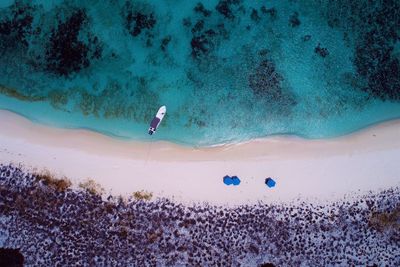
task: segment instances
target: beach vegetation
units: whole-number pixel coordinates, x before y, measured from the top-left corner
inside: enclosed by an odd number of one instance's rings
[[[396,266],[397,260],[398,239],[396,230],[390,230],[388,234],[377,234],[375,229],[370,227],[368,223],[371,217],[377,218],[392,227],[398,219],[399,211],[398,205],[399,187],[366,195],[361,199],[341,200],[321,205],[304,201],[299,204],[284,203],[276,204],[263,203],[253,204],[244,204],[233,207],[220,206],[204,203],[187,205],[168,199],[158,199],[150,202],[129,200],[125,206],[121,202],[123,198],[109,195],[107,201],[87,193],[82,195],[82,190],[68,190],[68,194],[56,193],[55,189],[45,187],[30,174],[17,167],[0,165],[0,209],[7,218],[0,221],[0,228],[5,230],[9,235],[18,237],[10,240],[9,247],[20,247],[24,257],[35,266],[41,266],[45,259],[49,266],[64,265],[79,262],[83,265],[104,265],[106,259],[109,266],[155,266],[161,261],[169,266],[183,265],[198,266],[227,266],[238,265],[242,262],[250,262],[248,266],[315,266],[316,258],[324,267],[340,262],[352,266],[370,266],[374,264],[385,266]],[[93,259],[88,259],[79,254],[68,254],[69,250],[86,251],[91,255],[98,255],[99,259],[93,264]],[[256,253],[258,258],[268,255],[271,257],[262,261],[254,261]],[[330,224],[328,217],[334,215],[336,219]],[[368,255],[386,255],[381,259]],[[62,264],[60,260],[66,259],[67,264]],[[40,252],[34,249],[40,244]],[[121,253],[131,257],[120,257]],[[365,257],[360,256],[361,249]]]
[[[137,191],[133,193],[133,197],[137,200],[143,200],[147,201],[151,200],[152,196],[153,198],[153,193],[141,190],[142,191]]]
[[[377,212],[373,212],[369,220],[369,225],[379,231],[390,230],[388,229],[400,230],[400,205],[391,211]]]
[[[157,231],[151,232],[147,234],[147,239],[149,243],[155,243],[157,240],[158,239],[163,235],[163,231],[161,230]]]
[[[115,204],[109,201],[108,201],[104,203],[104,206],[106,213],[112,213],[116,207]]]
[[[42,171],[35,173],[34,174],[36,178],[37,181],[41,181],[43,184],[56,190],[60,192],[64,192],[67,189],[72,185],[71,181],[67,178],[65,177],[59,178],[53,173],[52,173],[48,170],[42,170]]]
[[[85,190],[91,194],[101,196],[104,192],[104,188],[102,188],[100,184],[96,182],[92,179],[89,178],[83,182],[79,183],[79,187]]]
[[[118,206],[127,206],[129,204],[129,200],[126,196],[120,195],[116,198],[117,207]]]
[[[124,227],[122,227],[119,232],[119,234],[120,238],[125,239],[127,238],[129,233],[127,229]]]

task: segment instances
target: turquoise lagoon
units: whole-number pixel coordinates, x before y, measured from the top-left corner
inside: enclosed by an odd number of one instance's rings
[[[355,1],[272,1],[217,0],[201,1],[173,0],[142,1],[98,0],[74,1],[1,1],[0,7],[0,107],[20,114],[36,122],[63,128],[85,128],[115,137],[146,141],[156,139],[194,146],[202,146],[244,141],[265,136],[289,134],[309,138],[328,138],[346,134],[375,123],[400,117],[400,30],[399,1]],[[167,105],[167,114],[158,132],[152,137],[147,135],[148,124],[160,105]]]

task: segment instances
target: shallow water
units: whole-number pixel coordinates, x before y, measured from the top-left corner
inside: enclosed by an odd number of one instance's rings
[[[375,1],[373,5],[367,1],[358,1],[357,5],[342,1],[252,1],[228,0],[194,2],[181,0],[135,1],[35,1],[0,1],[0,108],[15,111],[35,121],[60,127],[90,129],[118,137],[151,140],[147,133],[148,124],[160,105],[166,105],[168,110],[159,130],[152,138],[192,145],[210,145],[229,142],[238,142],[264,136],[280,134],[293,134],[309,138],[326,138],[346,134],[371,124],[400,117],[400,45],[399,41],[400,7],[398,1]]]

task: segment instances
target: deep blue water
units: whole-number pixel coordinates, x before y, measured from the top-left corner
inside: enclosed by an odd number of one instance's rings
[[[400,1],[318,1],[247,1],[239,0],[187,1],[183,0],[133,1],[41,1],[0,1],[0,108],[11,110],[38,122],[59,127],[90,129],[118,137],[148,140],[147,130],[149,122],[161,105],[167,105],[167,114],[154,138],[192,145],[209,145],[228,142],[237,142],[259,137],[280,134],[292,134],[308,138],[327,138],[345,134],[378,122],[400,117]]]

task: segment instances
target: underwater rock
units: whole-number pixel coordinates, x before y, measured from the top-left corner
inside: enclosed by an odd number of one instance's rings
[[[302,37],[302,41],[305,42],[309,41],[311,39],[311,35],[306,35]]]
[[[224,24],[222,23],[221,23],[217,25],[218,33],[221,36],[225,39],[228,39],[229,37],[229,31],[226,29]]]
[[[137,12],[129,11],[126,19],[127,21],[127,26],[129,31],[131,35],[135,37],[139,35],[144,29],[151,29],[155,26],[156,22],[156,20],[153,13],[148,14],[144,14],[140,12]]]
[[[329,50],[328,52],[327,48],[324,48],[320,46],[320,44],[319,42],[316,48],[315,46],[314,52],[318,54],[319,55],[324,58],[329,55]]]
[[[205,8],[203,4],[200,2],[195,6],[194,11],[197,13],[199,13],[206,17],[209,17],[212,13],[212,11]]]
[[[269,14],[270,18],[272,18],[274,21],[277,17],[277,12],[276,8],[273,7],[268,9],[264,6],[263,5],[260,9],[263,14]]]
[[[234,16],[231,10],[229,5],[228,0],[222,0],[220,1],[219,1],[216,7],[216,10],[226,18],[233,19],[234,17]]]
[[[295,12],[290,16],[289,21],[289,25],[292,27],[298,27],[301,23],[298,17],[299,17],[299,13],[297,12]]]
[[[240,2],[240,0],[220,0],[215,8],[218,12],[226,18],[233,20],[235,17],[232,7],[234,5],[238,5]]]
[[[188,27],[189,27],[193,24],[192,23],[190,18],[184,18],[182,21],[183,26]]]
[[[265,48],[263,49],[262,49],[257,53],[261,56],[267,56],[270,52],[270,50]]]
[[[161,44],[160,46],[161,50],[165,52],[167,48],[167,47],[171,40],[171,36],[169,35],[165,37],[161,40]]]
[[[207,54],[209,51],[211,47],[211,43],[210,42],[204,34],[201,34],[203,35],[193,37],[191,41],[192,55],[194,58],[198,58],[204,54]]]
[[[194,59],[199,59],[203,56],[208,55],[210,51],[214,46],[215,41],[214,38],[217,38],[218,33],[213,29],[211,28],[206,29],[205,26],[205,22],[204,20],[200,20],[192,27],[191,32],[193,36],[191,40],[190,46],[192,51],[191,54]]]
[[[203,20],[199,20],[193,27],[191,30],[192,34],[196,34],[201,32],[203,30],[204,26],[204,22]]]
[[[261,19],[259,15],[258,14],[257,10],[253,8],[251,14],[251,19],[256,22],[259,22]]]
[[[146,34],[149,34],[156,24],[156,17],[154,13],[154,8],[138,1],[137,3],[133,2],[127,1],[122,11],[122,15],[125,23],[125,26],[131,36],[136,37],[142,34],[142,32],[146,31]]]

